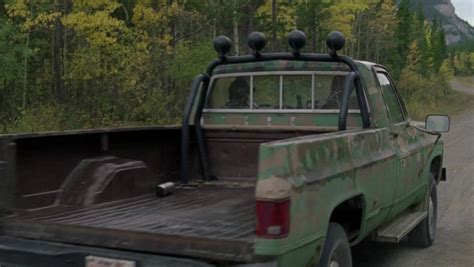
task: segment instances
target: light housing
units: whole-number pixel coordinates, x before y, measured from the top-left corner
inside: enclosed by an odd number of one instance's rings
[[[281,200],[272,201],[262,200],[256,200],[256,236],[260,238],[274,239],[283,238],[288,236],[290,228],[290,199],[285,199]]]

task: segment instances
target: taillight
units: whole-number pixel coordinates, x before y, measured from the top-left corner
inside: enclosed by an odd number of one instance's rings
[[[266,238],[282,238],[287,236],[289,232],[290,220],[290,199],[279,201],[263,201],[257,200],[256,205],[256,213],[257,217],[256,224],[256,233],[257,237]]]

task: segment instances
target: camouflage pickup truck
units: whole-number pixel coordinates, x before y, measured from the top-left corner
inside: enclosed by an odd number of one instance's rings
[[[447,176],[443,164],[443,146],[440,133],[449,130],[449,116],[429,115],[425,124],[411,120],[386,68],[375,63],[356,61],[336,53],[346,43],[339,32],[330,33],[327,40],[329,54],[301,53],[306,41],[304,33],[295,30],[288,37],[291,53],[261,53],[267,41],[262,33],[253,33],[248,37],[252,55],[227,57],[232,41],[221,35],[213,45],[220,56],[193,82],[184,112],[183,125],[9,135],[0,136],[0,264],[30,266],[319,266],[352,266],[350,247],[367,238],[383,242],[398,242],[404,238],[415,245],[425,247],[432,245],[436,230],[437,184]]]

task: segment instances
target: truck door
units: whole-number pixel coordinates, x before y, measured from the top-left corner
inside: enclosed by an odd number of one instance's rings
[[[398,171],[398,177],[395,188],[395,194],[391,212],[389,216],[391,217],[395,216],[412,204],[416,196],[420,182],[418,175],[421,163],[421,156],[418,150],[420,146],[418,141],[416,129],[409,124],[407,113],[403,102],[387,72],[383,70],[377,70],[377,76],[381,89],[390,122],[390,128],[391,134],[390,141],[396,153],[396,164]]]

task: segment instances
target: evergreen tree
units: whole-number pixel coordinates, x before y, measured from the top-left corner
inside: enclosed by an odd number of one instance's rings
[[[431,57],[433,65],[433,71],[438,72],[443,62],[447,57],[447,50],[446,39],[445,35],[444,30],[440,25],[437,18],[434,18],[431,27],[430,43]]]
[[[413,40],[416,40],[419,53],[418,57],[419,57],[418,61],[417,72],[426,77],[428,76],[429,72],[430,57],[427,38],[426,39],[427,29],[428,29],[425,25],[426,21],[421,2],[420,2],[417,8],[415,17],[414,18],[413,36]]]
[[[413,18],[413,14],[410,8],[411,0],[401,0],[396,16],[398,20],[398,24],[395,31],[395,39],[397,44],[395,49],[396,51],[393,56],[393,65],[397,66],[398,70],[403,69],[406,65],[406,60],[411,42],[412,32]]]
[[[328,11],[328,8],[331,4],[324,0],[306,0],[304,1],[297,1],[296,6],[297,27],[304,30],[308,34],[309,48],[308,46],[309,51],[314,52],[321,52],[325,51],[324,36],[326,36],[330,29],[328,29],[326,23],[330,15]]]

